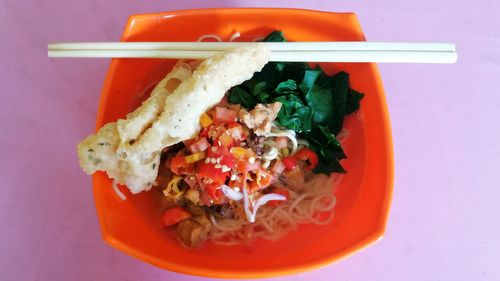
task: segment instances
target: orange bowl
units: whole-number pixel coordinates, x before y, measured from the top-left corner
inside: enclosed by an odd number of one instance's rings
[[[328,72],[347,71],[350,75],[352,88],[365,93],[360,112],[346,118],[345,128],[351,133],[343,144],[348,158],[342,162],[348,172],[336,189],[337,203],[334,220],[328,225],[303,225],[278,241],[257,240],[252,247],[239,246],[227,247],[207,243],[200,249],[186,249],[160,228],[160,191],[153,190],[132,196],[125,188],[121,188],[128,200],[121,201],[113,191],[112,184],[104,173],[95,173],[94,178],[94,196],[103,237],[107,243],[120,250],[137,258],[162,268],[181,273],[213,277],[240,278],[268,277],[295,273],[323,266],[355,252],[380,239],[384,233],[391,199],[393,179],[393,161],[390,125],[382,84],[376,65],[367,63],[326,63],[321,65]],[[179,11],[131,16],[122,37],[122,41],[195,41],[203,34],[216,34],[227,40],[233,32],[238,31],[247,39],[263,36],[274,30],[282,30],[291,41],[365,41],[364,35],[355,15],[350,13],[336,13],[291,9],[215,9]],[[167,73],[175,61],[154,59],[113,59],[106,78],[98,111],[96,129],[107,123],[123,117],[137,106],[149,89]]]

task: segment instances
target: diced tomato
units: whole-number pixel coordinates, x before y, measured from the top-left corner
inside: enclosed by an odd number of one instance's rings
[[[290,156],[289,157],[285,157],[282,159],[282,163],[284,164],[286,170],[288,171],[292,170],[296,167],[297,163],[296,159]]]
[[[277,137],[275,140],[275,141],[277,148],[283,148],[287,147],[288,143],[288,138],[286,137],[280,136],[282,137]]]
[[[216,107],[215,109],[215,113],[213,117],[213,120],[215,124],[219,124],[224,123],[228,124],[236,121],[236,112],[232,110],[222,107]]]
[[[289,193],[287,189],[285,188],[274,188],[271,192],[277,194],[282,195],[288,199],[289,197]],[[279,205],[283,203],[285,201],[281,200],[272,200],[268,202],[267,205],[272,206],[274,207]]]
[[[192,216],[190,212],[185,209],[181,207],[174,207],[163,212],[162,217],[163,226],[166,227],[174,225],[182,221],[191,217]]]
[[[275,174],[281,174],[285,169],[286,168],[284,163],[279,159],[277,159],[274,164],[271,170],[272,173]]]
[[[303,161],[307,163],[306,167],[305,165],[305,170],[311,170],[315,168],[317,166],[318,162],[318,157],[316,153],[310,149],[306,148],[303,148],[298,151],[292,156],[295,160],[299,161]]]
[[[170,160],[170,165],[169,165],[172,172],[178,175],[180,175],[191,169],[190,168],[191,165],[187,163],[184,155],[180,154],[179,154],[175,156]]]
[[[200,138],[189,145],[189,150],[193,153],[202,152],[200,151],[205,151],[210,145],[206,138],[204,137],[202,137]]]

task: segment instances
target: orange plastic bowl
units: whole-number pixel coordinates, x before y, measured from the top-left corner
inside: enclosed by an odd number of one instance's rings
[[[200,249],[193,250],[185,248],[160,228],[160,191],[154,190],[133,196],[125,188],[121,188],[128,198],[122,202],[113,191],[112,183],[103,172],[94,175],[94,191],[95,201],[104,240],[114,247],[137,258],[162,268],[181,273],[213,277],[240,278],[266,277],[290,274],[320,267],[343,258],[379,240],[384,234],[391,198],[393,179],[393,158],[389,119],[382,85],[376,65],[365,63],[320,64],[329,73],[345,70],[350,74],[352,87],[365,94],[360,111],[347,118],[345,126],[350,134],[344,145],[348,158],[342,162],[348,172],[336,189],[337,201],[334,220],[326,226],[303,225],[278,241],[256,241],[252,247],[231,247],[219,246],[208,243]],[[263,36],[274,30],[282,30],[291,41],[365,41],[364,35],[355,15],[350,13],[335,13],[290,9],[208,9],[179,11],[131,16],[122,37],[122,41],[195,41],[203,34],[216,34],[226,39],[236,30],[248,39]],[[103,90],[97,117],[97,128],[123,117],[135,107],[152,85],[168,72],[174,61],[154,59],[112,59]]]

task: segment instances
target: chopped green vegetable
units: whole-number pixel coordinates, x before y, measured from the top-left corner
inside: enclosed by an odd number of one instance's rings
[[[276,97],[273,101],[278,101],[282,103],[282,108],[278,114],[276,120],[279,125],[287,128],[292,129],[298,132],[307,132],[311,130],[312,126],[312,117],[313,113],[312,109],[304,104],[298,95],[291,94],[289,95]]]
[[[318,173],[345,172],[339,161],[347,157],[335,136],[342,128],[345,116],[358,110],[363,94],[349,88],[349,74],[342,71],[329,77],[318,64],[314,69],[306,63],[268,62],[261,71],[257,73],[249,80],[230,89],[229,102],[240,104],[246,108],[251,109],[258,103],[269,103],[278,101],[282,103],[282,107],[276,119],[278,125],[285,128],[295,130],[300,138],[308,139],[312,150],[318,154],[319,163],[313,172]],[[282,31],[273,31],[262,41],[269,42],[287,42]]]

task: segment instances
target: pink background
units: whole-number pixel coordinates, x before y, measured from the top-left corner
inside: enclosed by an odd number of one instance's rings
[[[0,280],[200,280],[204,279],[164,271],[134,259],[104,244],[101,239],[91,191],[91,179],[79,169],[75,152],[76,143],[93,130],[100,90],[109,61],[102,59],[49,60],[46,55],[47,43],[57,41],[117,41],[129,14],[206,7],[282,6],[334,11],[352,11],[357,13],[368,40],[393,41],[448,41],[457,43],[459,62],[454,65],[380,65],[392,120],[396,169],[393,203],[385,238],[377,244],[341,262],[316,271],[275,280],[500,280],[500,221],[499,217],[500,179],[500,92],[500,2],[491,0],[469,1],[444,0],[400,1],[379,0],[363,1],[321,1],[317,0],[267,1],[140,1],[132,0],[110,1],[47,1],[0,0]]]

